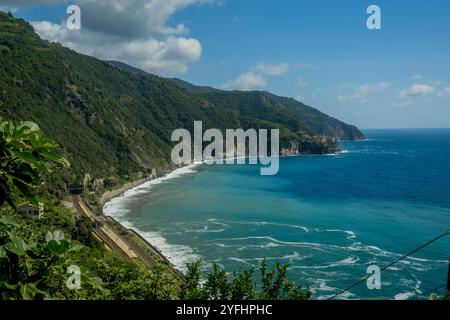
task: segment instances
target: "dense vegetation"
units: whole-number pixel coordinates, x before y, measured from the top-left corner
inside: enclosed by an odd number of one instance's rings
[[[314,135],[324,135],[345,140],[363,139],[364,135],[354,126],[348,125],[294,99],[277,96],[268,92],[252,91],[248,92],[236,91],[223,91],[212,88],[195,86],[178,79],[172,79],[177,85],[217,106],[221,109],[230,111],[235,114],[238,114],[244,127],[249,127],[258,128],[262,125],[265,127],[272,127],[286,129],[285,136],[302,131],[307,134]]]
[[[150,169],[157,168],[160,172],[171,168],[170,155],[171,145],[170,138],[173,130],[179,128],[192,129],[194,120],[202,120],[205,128],[281,128],[282,145],[288,146],[299,138],[296,132],[302,130],[309,134],[324,134],[343,139],[357,139],[363,136],[358,130],[292,99],[283,98],[264,92],[228,92],[216,90],[194,90],[192,85],[139,72],[131,68],[126,72],[123,65],[114,66],[110,63],[76,53],[58,44],[41,40],[28,23],[0,12],[0,115],[8,119],[33,121],[39,124],[47,135],[60,145],[63,153],[72,162],[72,169],[64,173],[59,182],[75,182],[79,184],[85,174],[89,173],[93,178],[110,178],[135,177],[139,174],[146,174]]]

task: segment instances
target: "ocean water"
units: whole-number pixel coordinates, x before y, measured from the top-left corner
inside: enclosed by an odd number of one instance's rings
[[[325,299],[365,277],[369,265],[384,266],[450,228],[450,129],[430,130],[365,130],[368,141],[342,141],[343,153],[327,156],[306,156],[282,158],[280,162],[280,173],[276,176],[259,176],[259,166],[218,166],[200,165],[183,168],[162,179],[143,185],[108,203],[104,211],[124,224],[136,230],[157,247],[178,267],[183,269],[186,262],[199,257],[207,263],[216,261],[229,271],[258,264],[264,257],[271,263],[277,261],[290,265],[288,277],[300,284],[311,286],[314,299]],[[450,236],[436,242],[381,273],[382,286],[380,290],[369,290],[365,283],[338,297],[342,299],[384,298],[389,299],[422,299],[428,291],[445,284],[450,253]]]

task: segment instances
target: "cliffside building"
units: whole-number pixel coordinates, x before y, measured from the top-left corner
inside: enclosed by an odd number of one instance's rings
[[[44,213],[44,205],[43,203],[39,203],[39,205],[33,205],[29,203],[24,203],[26,204],[19,205],[17,208],[17,212],[29,217],[35,220],[38,220],[42,218]]]

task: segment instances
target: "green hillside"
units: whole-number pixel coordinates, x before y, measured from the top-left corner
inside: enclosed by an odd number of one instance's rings
[[[229,92],[218,90],[199,90],[196,86],[139,72],[127,71],[123,67],[79,54],[58,44],[41,40],[28,23],[0,12],[0,116],[8,119],[33,121],[39,124],[47,135],[60,144],[63,154],[72,162],[72,168],[65,178],[70,181],[78,181],[88,172],[94,177],[113,177],[134,176],[138,173],[154,168],[165,170],[170,168],[171,133],[174,129],[181,128],[192,129],[194,120],[203,120],[204,127],[227,128],[252,127],[281,128],[283,146],[300,139],[296,133],[301,130],[312,135],[322,134],[341,139],[359,139],[364,136],[355,127],[349,126],[295,100],[276,96],[265,92]]]

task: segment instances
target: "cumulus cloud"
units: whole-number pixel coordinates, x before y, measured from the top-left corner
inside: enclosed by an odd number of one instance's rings
[[[47,21],[30,21],[37,33],[43,38],[51,41],[58,42],[78,52],[106,60],[118,60],[152,73],[169,77],[182,75],[187,72],[189,64],[201,59],[202,47],[200,41],[187,36],[188,30],[183,23],[172,25],[167,24],[168,19],[178,10],[191,5],[216,2],[214,0],[74,0],[70,2],[81,6],[81,31],[68,30],[64,23],[54,24]],[[22,6],[31,5],[65,3],[66,1],[53,0],[29,1],[18,1],[0,0],[2,4],[13,3]]]
[[[272,64],[265,62],[259,62],[256,66],[255,68],[256,72],[257,72],[264,75],[275,76],[279,76],[284,74],[288,72],[289,70],[289,66],[287,62],[276,64]]]
[[[173,15],[176,11],[193,4],[209,2],[205,0],[75,0],[76,4],[80,6],[83,14],[83,25],[91,31],[116,35],[124,37],[145,37],[155,34],[180,34],[188,31],[184,24],[180,23],[174,26],[170,26],[166,23],[168,18]]]
[[[265,62],[258,62],[251,70],[242,74],[235,79],[227,81],[222,86],[222,88],[227,89],[245,90],[245,91],[264,88],[267,84],[266,77],[277,77],[283,75],[289,71],[289,67],[288,63],[275,63],[273,64]]]
[[[263,88],[267,85],[266,80],[260,75],[253,72],[248,72],[241,75],[237,78],[233,80],[226,82],[222,87],[226,89],[234,89],[247,91],[252,89]]]
[[[391,83],[387,82],[381,82],[373,85],[367,84],[365,84],[361,85],[356,88],[356,92],[362,95],[372,94],[381,92],[390,87],[391,85]]]
[[[422,97],[439,97],[443,98],[449,96],[450,96],[450,87],[439,87],[442,83],[439,81],[435,81],[428,84],[422,84],[418,83],[414,84],[407,88],[400,91],[398,95],[399,99],[391,105],[395,106],[404,106],[409,105],[413,103],[415,98]]]
[[[153,38],[145,39],[136,39],[126,40],[117,37],[96,32],[73,32],[68,30],[63,26],[44,21],[32,23],[37,33],[42,37],[51,41],[59,42],[78,52],[106,60],[116,60],[124,62],[142,69],[149,72],[164,76],[174,76],[184,74],[187,70],[188,64],[199,59],[201,55],[202,49],[200,42],[196,39],[180,37],[170,36],[162,40],[158,40]]]
[[[399,94],[400,98],[405,99],[412,97],[422,96],[434,93],[437,91],[435,87],[425,84],[413,84],[413,85],[406,89],[402,90]]]
[[[342,102],[351,100],[356,101],[363,103],[366,103],[371,95],[377,94],[383,92],[391,86],[391,83],[385,81],[375,84],[364,84],[354,87],[350,92],[346,93],[341,93],[337,95],[337,99]],[[349,88],[348,86],[341,88]]]

